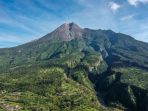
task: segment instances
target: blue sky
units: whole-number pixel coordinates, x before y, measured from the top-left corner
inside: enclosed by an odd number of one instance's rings
[[[55,29],[60,25],[66,22],[74,22],[78,24],[82,27],[86,27],[94,29],[110,29],[116,32],[119,32],[131,35],[138,40],[148,42],[148,0],[0,0],[0,48],[6,47],[10,47],[25,43],[39,38]]]

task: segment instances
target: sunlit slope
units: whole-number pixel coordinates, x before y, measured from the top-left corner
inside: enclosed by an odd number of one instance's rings
[[[143,42],[138,41],[127,35],[119,33],[116,33],[110,30],[98,30],[84,29],[73,23],[68,24],[64,24],[51,33],[37,40],[17,47],[5,49],[0,49],[0,106],[1,110],[10,110],[12,109],[30,111],[82,111],[115,110],[121,110],[144,111],[148,110],[148,65],[148,44]]]

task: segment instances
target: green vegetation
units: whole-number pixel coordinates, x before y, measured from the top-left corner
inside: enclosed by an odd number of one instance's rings
[[[79,110],[84,111],[88,110],[97,111],[99,107],[99,104],[96,98],[93,90],[82,85],[68,78],[66,74],[62,68],[58,67],[52,67],[40,69],[41,68],[35,69],[31,67],[30,67],[26,69],[28,69],[30,73],[24,72],[20,70],[20,72],[17,71],[17,69],[13,70],[13,75],[5,73],[6,74],[1,75],[1,91],[0,95],[1,99],[0,100],[2,109],[9,110],[9,108],[15,108],[27,111],[27,110],[36,111],[51,111],[49,110],[55,111],[59,110],[68,111],[70,110],[75,111]],[[22,76],[19,76],[21,72]]]
[[[50,40],[51,35],[50,34],[40,39],[17,47],[6,49],[0,49],[0,111],[121,111],[125,110],[140,111],[148,111],[148,44],[146,43],[140,42],[126,35],[118,33],[115,33],[109,30],[97,30],[83,29],[83,38],[75,38],[70,41],[66,40],[58,40],[58,41],[53,38]],[[53,33],[51,37],[54,37]]]
[[[126,83],[130,85],[136,86],[140,88],[148,90],[148,83],[146,82],[148,77],[148,71],[142,70],[141,69],[132,67],[128,68],[125,68],[121,67],[123,68],[113,69],[117,72],[120,72],[121,74],[121,81],[122,83]]]

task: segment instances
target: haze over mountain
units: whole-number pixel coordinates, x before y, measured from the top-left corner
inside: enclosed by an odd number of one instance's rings
[[[16,111],[14,110],[23,111],[147,111],[148,109],[148,43],[138,41],[130,36],[120,33],[116,33],[111,30],[96,30],[80,27],[75,23],[65,23],[50,33],[41,38],[19,46],[11,48],[4,48],[0,49],[0,110],[5,111]]]

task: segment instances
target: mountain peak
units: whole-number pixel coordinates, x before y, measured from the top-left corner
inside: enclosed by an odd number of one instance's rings
[[[71,23],[69,23],[69,27],[71,28],[78,29],[83,29],[81,27],[73,22]]]
[[[62,24],[59,28],[58,26],[57,30],[61,29],[59,30],[65,30],[66,31],[67,30],[72,31],[77,30],[75,31],[82,30],[82,28],[75,23],[73,22],[70,23],[66,23]]]
[[[44,37],[44,40],[46,37],[46,40],[52,40],[50,39],[54,40],[65,41],[69,41],[77,38],[81,38],[82,37],[83,29],[73,22],[71,23],[65,23],[60,26],[55,30],[49,34]]]

